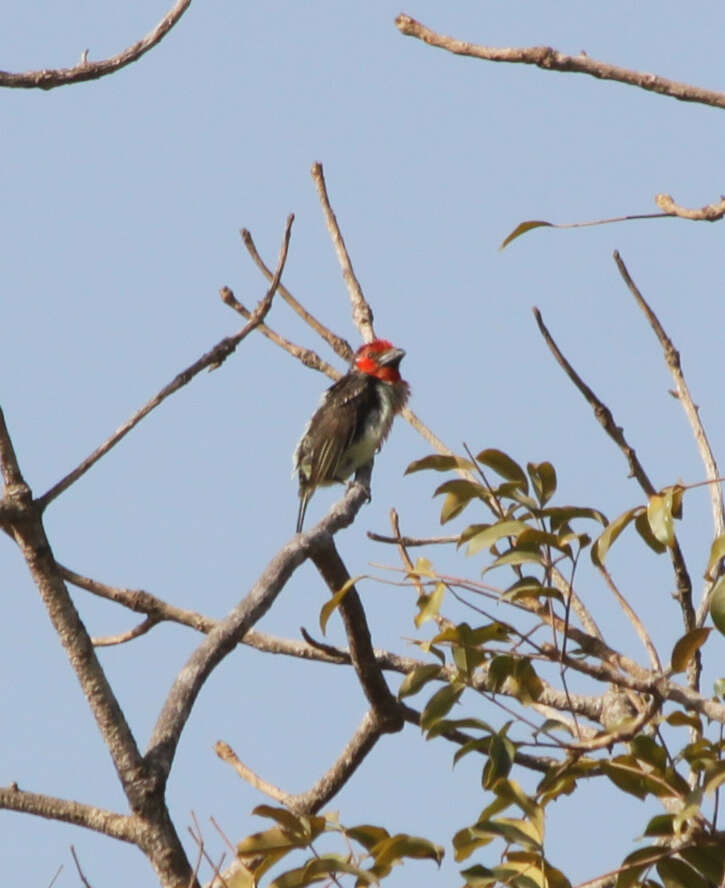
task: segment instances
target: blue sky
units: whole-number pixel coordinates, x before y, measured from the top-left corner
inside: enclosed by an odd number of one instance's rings
[[[499,447],[521,461],[550,459],[558,468],[562,500],[597,506],[612,516],[643,500],[624,463],[541,343],[530,311],[536,304],[570,360],[614,411],[658,486],[702,478],[702,470],[653,336],[618,277],[611,255],[616,247],[682,353],[684,367],[717,455],[725,444],[719,365],[725,276],[720,227],[665,220],[570,231],[538,230],[498,252],[501,239],[524,218],[566,222],[653,211],[656,192],[695,207],[720,198],[724,118],[717,111],[578,76],[453,57],[397,33],[398,4],[196,1],[170,35],[141,61],[104,80],[43,92],[7,90],[2,94],[0,400],[27,480],[37,495],[56,482],[174,375],[241,324],[216,294],[226,284],[249,306],[266,290],[237,233],[248,226],[262,255],[274,263],[288,212],[297,214],[284,281],[302,303],[355,345],[347,297],[308,169],[319,160],[356,270],[375,312],[377,332],[404,347],[413,408],[453,449]],[[290,473],[292,449],[326,382],[257,335],[219,370],[202,375],[153,414],[47,512],[47,530],[59,562],[108,583],[145,589],[179,605],[221,617],[239,600],[294,528],[297,500]],[[265,799],[237,779],[211,750],[216,739],[226,739],[251,768],[292,792],[307,789],[341,749],[365,710],[362,694],[348,671],[283,660],[244,650],[228,658],[207,684],[184,736],[170,784],[171,809],[181,833],[195,812],[213,847],[212,814],[233,840],[262,827],[248,812]],[[0,672],[2,783],[125,810],[113,768],[18,553],[3,536],[0,559],[6,605]],[[722,87],[720,59],[725,10],[710,4],[705,15],[677,3],[417,2],[401,9],[443,33],[492,46],[544,44],[714,88]],[[379,820],[383,793],[388,829],[420,833],[441,842],[483,808],[478,763],[466,760],[450,773],[451,749],[407,730],[383,741],[335,803],[345,824]],[[14,70],[73,65],[87,47],[91,60],[114,54],[149,30],[167,9],[161,2],[6,3],[0,35],[0,68]],[[59,824],[2,812],[0,861],[7,883],[45,885],[63,862],[59,886],[77,884],[67,846],[74,843],[90,882],[101,885],[153,884],[153,873],[136,849]],[[397,507],[404,532],[422,536],[437,531],[439,502],[430,499],[437,476],[402,476],[405,466],[430,448],[400,421],[375,468],[373,500],[339,542],[352,575],[396,558],[363,534],[388,529],[388,509]],[[142,747],[168,688],[199,639],[186,629],[164,625],[137,642],[100,653]],[[580,880],[592,876],[629,850],[645,819],[637,802],[592,837],[587,798],[557,802],[549,856]],[[624,541],[613,561],[620,580],[666,653],[680,633],[667,565]],[[409,652],[415,596],[410,591],[369,582],[361,587],[376,645]],[[259,628],[297,638],[301,624],[313,632],[327,592],[311,567],[300,570]],[[711,538],[707,494],[689,493],[682,532],[695,578],[703,573]],[[77,591],[73,596],[92,634],[112,634],[132,627],[133,616]],[[267,320],[278,332],[340,364],[279,300]],[[450,852],[440,876],[427,863],[408,864],[391,879],[392,886],[457,883]],[[619,620],[602,587],[592,584],[589,602],[606,629]],[[480,564],[441,555],[441,568],[476,576]],[[332,497],[322,492],[311,503],[307,521],[318,519]],[[333,617],[328,638],[341,642],[341,627]]]

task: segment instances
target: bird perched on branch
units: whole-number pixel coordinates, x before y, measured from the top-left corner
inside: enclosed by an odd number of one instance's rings
[[[400,377],[399,366],[406,351],[395,347],[387,340],[377,339],[360,347],[355,354],[349,371],[324,392],[320,404],[310,420],[294,452],[293,465],[298,476],[300,501],[296,531],[301,532],[308,501],[317,487],[343,481],[371,460],[389,433],[395,415],[403,409],[409,396],[409,385]]]

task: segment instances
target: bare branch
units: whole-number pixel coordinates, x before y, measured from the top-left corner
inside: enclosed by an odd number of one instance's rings
[[[341,500],[332,506],[326,517],[311,530],[294,536],[270,562],[258,581],[230,614],[216,625],[197,648],[179,674],[171,689],[154,728],[146,758],[164,781],[168,776],[179,739],[200,689],[213,670],[255,623],[265,614],[293,573],[312,553],[321,540],[350,525],[369,494],[364,483],[352,482]]]
[[[540,331],[551,352],[565,372],[593,409],[596,418],[609,436],[617,445],[624,455],[629,465],[631,474],[637,481],[646,495],[650,497],[656,492],[635,451],[628,443],[621,428],[615,422],[611,411],[596,395],[577,373],[560,350],[543,321],[540,311],[535,307],[533,311]],[[692,602],[692,583],[678,542],[676,538],[669,551],[677,584],[676,596],[682,611],[685,630],[689,631],[695,627],[695,614]]]
[[[680,401],[694,436],[697,448],[704,466],[710,494],[715,537],[725,534],[725,510],[722,490],[719,480],[719,470],[704,427],[699,416],[699,411],[693,400],[682,371],[679,352],[665,331],[659,319],[641,293],[631,277],[626,266],[619,253],[615,250],[613,257],[620,273],[636,302],[643,312],[658,339],[663,350],[665,361],[674,380],[676,395]],[[708,596],[706,591],[697,611],[696,625],[701,626],[707,614]]]
[[[305,366],[323,373],[331,379],[336,380],[340,378],[341,372],[325,361],[314,351],[294,344],[277,333],[264,323],[259,323],[258,329],[265,337],[297,359]],[[245,318],[251,318],[253,313],[237,300],[228,288],[222,288],[220,295],[225,304],[232,308]]]
[[[351,585],[339,605],[349,643],[352,662],[364,692],[380,721],[380,730],[384,732],[395,732],[401,730],[403,725],[398,702],[391,693],[376,659],[365,614],[356,587]],[[351,578],[330,536],[319,538],[311,553],[312,560],[334,596]]]
[[[85,888],[94,888],[91,884],[87,879],[84,874],[80,865],[75,849],[73,845],[71,845],[70,848],[73,859],[80,879],[84,887]]]
[[[706,205],[698,209],[690,209],[677,205],[669,194],[657,194],[655,197],[655,202],[665,213],[685,219],[695,221],[707,221],[711,222],[718,221],[725,215],[725,198],[716,203]]]
[[[291,794],[267,782],[242,763],[228,744],[218,741],[214,748],[221,759],[233,766],[239,775],[257,789],[299,814],[307,814],[316,813],[330,801],[342,788],[372,749],[382,733],[379,720],[373,710],[365,714],[361,723],[341,754],[331,767],[308,791],[298,794]]]
[[[143,621],[132,629],[125,632],[110,636],[98,637],[91,637],[91,642],[94,647],[98,647],[119,645],[135,639],[145,634],[160,622],[156,618],[149,617]]]
[[[191,0],[177,0],[177,2],[152,31],[136,43],[111,58],[95,62],[87,62],[87,49],[83,54],[79,63],[71,68],[35,71],[16,73],[0,71],[0,86],[15,88],[38,88],[46,90],[69,84],[97,79],[112,73],[134,62],[160,42],[179,20],[191,3]]]
[[[602,564],[597,566],[613,596],[629,620],[646,650],[650,660],[651,667],[657,672],[662,672],[662,667],[658,655],[647,629],[629,603],[620,592],[610,574]]]
[[[21,790],[15,783],[9,786],[0,788],[0,809],[10,810],[77,825],[132,844],[137,844],[142,828],[140,821],[134,815],[124,815],[78,802]]]
[[[330,204],[321,162],[312,165],[311,174],[315,183],[322,206],[328,230],[338,257],[352,306],[353,321],[360,334],[362,340],[367,343],[375,338],[373,327],[373,313],[364,296],[360,285],[356,277],[336,218]]]
[[[233,353],[241,341],[261,323],[269,310],[275,290],[273,285],[260,302],[243,329],[233,336],[224,338],[208,352],[179,374],[138,411],[112,435],[72,471],[37,500],[41,511],[80,478],[103,456],[118,443],[147,415],[168,397],[190,382],[199,373],[206,368],[216,368]],[[294,216],[290,215],[287,220],[278,266],[273,282],[279,282],[286,258],[291,228]]]
[[[545,70],[586,74],[604,80],[612,80],[687,102],[694,102],[725,109],[725,93],[701,88],[652,74],[634,71],[590,58],[584,52],[574,56],[565,55],[550,47],[538,46],[523,48],[503,48],[482,46],[439,34],[407,15],[401,13],[396,20],[396,25],[402,34],[417,38],[428,44],[456,54],[491,61],[534,65]]]
[[[353,350],[347,341],[343,338],[338,336],[305,309],[286,287],[280,285],[279,291],[283,298],[290,306],[335,352],[339,357],[348,362],[352,360]],[[267,279],[271,279],[272,273],[267,267],[257,250],[250,232],[246,229],[241,229],[241,235],[244,243],[252,259]]]

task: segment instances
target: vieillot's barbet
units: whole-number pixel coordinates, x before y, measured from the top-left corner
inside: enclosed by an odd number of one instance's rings
[[[317,487],[342,482],[372,459],[389,434],[395,415],[403,409],[409,397],[409,384],[400,377],[399,366],[406,351],[395,347],[387,340],[377,339],[358,348],[348,372],[324,392],[319,406],[311,418],[294,452],[293,463],[299,482],[299,508],[296,532],[301,532],[308,502]]]

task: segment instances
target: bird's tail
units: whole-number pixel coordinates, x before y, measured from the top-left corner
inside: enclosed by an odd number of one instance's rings
[[[312,492],[306,490],[304,491],[300,490],[300,501],[297,520],[296,533],[302,532],[302,531],[307,506]]]

